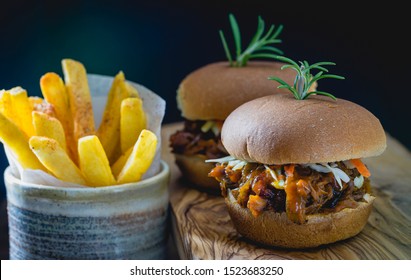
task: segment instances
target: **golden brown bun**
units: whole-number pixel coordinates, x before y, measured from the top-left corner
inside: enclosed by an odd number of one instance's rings
[[[270,76],[277,76],[289,83],[293,83],[296,73],[291,69],[279,69],[285,64],[277,62],[255,61],[251,61],[244,67],[230,67],[228,62],[218,62],[206,65],[190,73],[181,83],[177,92],[177,103],[183,117],[190,120],[223,120],[236,108],[240,105],[252,99],[280,92],[287,92],[283,89],[277,89],[278,83],[267,79]]]
[[[264,211],[259,217],[254,217],[248,208],[242,208],[235,200],[229,191],[229,194],[225,200],[230,216],[237,231],[243,236],[258,243],[271,246],[290,248],[303,248],[316,247],[324,244],[328,244],[355,236],[364,228],[372,209],[372,204],[375,198],[371,196],[370,202],[360,202],[358,207],[354,209],[347,208],[335,213],[327,214],[316,214],[307,216],[307,222],[301,225],[291,222],[287,217],[286,213],[279,213]]]
[[[322,96],[311,96],[305,100],[296,100],[291,93],[266,96],[249,102],[239,107],[225,120],[222,130],[222,143],[231,156],[251,162],[257,162],[267,164],[314,163],[333,162],[356,158],[361,158],[379,155],[386,149],[386,138],[385,133],[378,119],[366,109],[355,103],[341,99],[335,101],[330,98]]]
[[[220,187],[218,182],[214,178],[208,177],[208,173],[211,171],[215,164],[204,162],[207,158],[202,155],[196,155],[190,156],[178,154],[174,154],[176,163],[183,175],[186,179],[197,187],[203,190],[208,191],[212,193],[220,193]]]

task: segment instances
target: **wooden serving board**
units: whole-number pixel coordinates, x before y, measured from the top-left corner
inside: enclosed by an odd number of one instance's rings
[[[174,163],[174,156],[170,153],[169,142],[169,136],[182,126],[182,122],[162,126],[162,157],[170,165],[171,173],[170,194],[173,234],[180,259],[385,259],[411,259],[411,153],[402,144],[387,134],[387,149],[380,157],[364,159],[372,174],[373,191],[377,198],[374,203],[374,207],[368,223],[360,234],[350,239],[314,249],[302,250],[289,250],[264,247],[254,244],[240,236],[236,231],[231,221],[222,197],[198,191],[182,180],[180,171]]]

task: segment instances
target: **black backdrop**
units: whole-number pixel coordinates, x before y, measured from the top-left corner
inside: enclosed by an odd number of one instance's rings
[[[257,26],[257,16],[261,15],[267,23],[284,24],[281,48],[287,56],[297,60],[320,61],[332,61],[338,64],[330,68],[331,73],[346,76],[346,81],[322,80],[319,89],[332,92],[338,97],[351,100],[367,108],[377,116],[388,133],[411,149],[411,144],[409,103],[411,74],[408,37],[410,25],[406,7],[399,6],[392,1],[380,6],[375,3],[362,7],[342,1],[330,1],[323,3],[316,1],[237,1],[128,1],[124,0],[110,1],[21,1],[1,1],[0,8],[0,89],[7,89],[18,85],[27,88],[29,95],[40,95],[39,77],[50,70],[62,74],[60,62],[62,58],[72,58],[81,61],[90,73],[113,75],[122,69],[128,79],[142,84],[156,92],[166,100],[167,106],[164,124],[181,120],[175,101],[176,90],[180,81],[191,71],[207,63],[226,59],[218,34],[218,29],[223,29],[229,38],[228,13],[232,12],[237,18],[245,41],[250,39]],[[1,148],[1,171],[8,165]],[[0,190],[4,197],[4,186]]]

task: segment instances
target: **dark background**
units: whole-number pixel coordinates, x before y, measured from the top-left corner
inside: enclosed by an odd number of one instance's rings
[[[329,68],[331,73],[345,76],[346,80],[322,80],[318,89],[331,92],[338,97],[351,100],[365,107],[377,116],[388,133],[410,149],[411,143],[409,103],[411,74],[410,66],[409,19],[406,8],[392,1],[382,1],[383,5],[362,3],[363,8],[343,1],[329,1],[324,3],[317,1],[241,1],[124,1],[22,1],[1,1],[0,8],[0,88],[8,89],[18,85],[28,90],[29,95],[40,95],[39,78],[46,72],[52,71],[62,74],[60,62],[62,58],[72,58],[82,62],[89,73],[114,75],[120,70],[124,71],[127,79],[143,84],[165,99],[167,106],[164,123],[180,121],[181,117],[176,105],[175,97],[178,84],[188,73],[205,64],[226,59],[217,30],[223,29],[231,44],[228,15],[231,11],[236,16],[242,32],[244,46],[250,39],[257,27],[257,16],[261,15],[267,24],[284,24],[281,47],[285,55],[296,60],[307,60],[311,63],[322,61],[334,61],[337,65]],[[2,147],[0,153],[1,171],[8,165]],[[5,196],[4,186],[0,184],[1,198]],[[5,226],[5,217],[1,216],[1,225]],[[6,242],[3,230],[1,241]]]

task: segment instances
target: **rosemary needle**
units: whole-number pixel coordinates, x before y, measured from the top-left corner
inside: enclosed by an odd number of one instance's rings
[[[239,26],[233,14],[229,14],[229,19],[233,35],[235,47],[235,61],[233,59],[224,34],[222,30],[218,31],[230,66],[237,67],[245,66],[250,59],[255,58],[276,58],[276,56],[284,53],[279,49],[271,45],[283,42],[278,37],[282,31],[283,27],[281,24],[277,29],[272,24],[264,36],[265,27],[265,23],[261,17],[258,17],[258,24],[256,33],[246,48],[242,50],[241,34]]]
[[[315,91],[310,91],[311,86],[318,80],[326,78],[345,79],[344,77],[338,75],[326,74],[323,73],[329,71],[323,66],[330,65],[336,65],[332,62],[318,62],[310,65],[307,61],[300,62],[299,64],[291,59],[283,56],[276,56],[276,59],[288,63],[281,67],[282,70],[288,68],[294,69],[297,73],[296,77],[292,86],[287,83],[278,77],[273,76],[267,79],[276,81],[281,84],[277,88],[285,88],[289,90],[293,94],[296,99],[301,100],[307,99],[311,95],[324,95],[336,100],[335,96],[327,92],[314,90]],[[319,72],[314,75],[309,72],[313,69],[319,70]]]

